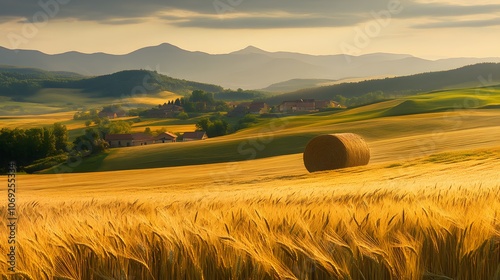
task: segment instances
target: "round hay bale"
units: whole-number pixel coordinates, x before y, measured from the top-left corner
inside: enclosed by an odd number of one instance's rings
[[[367,165],[370,159],[370,150],[363,138],[358,135],[350,133],[342,133],[340,134],[334,134],[317,136],[308,142],[303,155],[304,165],[309,172],[332,170],[357,166]]]

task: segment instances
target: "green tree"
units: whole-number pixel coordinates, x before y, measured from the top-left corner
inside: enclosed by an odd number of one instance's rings
[[[56,139],[53,133],[53,129],[50,129],[46,127],[45,126],[42,130],[43,137],[43,141],[41,146],[43,155],[42,158],[44,157],[51,156],[56,154],[56,147],[55,145]]]
[[[89,128],[85,130],[85,134],[77,137],[73,143],[73,150],[77,153],[85,157],[93,154],[97,154],[102,152],[106,150],[109,146],[107,142],[101,137],[101,133],[95,129]]]
[[[189,116],[186,112],[182,112],[178,114],[177,117],[181,120],[185,120],[189,118]]]
[[[165,127],[161,127],[163,128],[158,129],[153,132],[153,135],[156,136],[162,133],[167,132],[167,129]]]
[[[66,126],[60,123],[55,123],[53,126],[53,131],[55,139],[55,149],[59,152],[57,153],[62,153],[67,150],[68,136],[67,130]]]
[[[227,134],[228,132],[229,125],[226,121],[222,120],[217,120],[213,122],[212,125],[207,132],[207,136],[212,137],[222,136]]]
[[[332,99],[335,101],[344,106],[346,106],[347,102],[347,98],[341,95],[337,95]]]
[[[109,119],[105,119],[99,124],[98,128],[97,128],[101,138],[104,139],[107,134],[119,134],[130,133],[131,131],[132,122],[128,121],[109,121]]]
[[[227,134],[229,130],[229,125],[225,120],[221,119],[215,118],[212,120],[208,118],[203,118],[196,123],[196,126],[197,130],[205,131],[206,132],[208,137],[213,137],[222,136]]]
[[[202,118],[195,125],[197,130],[199,130],[207,132],[210,126],[213,125],[209,118]]]

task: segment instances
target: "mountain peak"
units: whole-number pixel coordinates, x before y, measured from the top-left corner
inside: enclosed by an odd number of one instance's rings
[[[269,53],[265,51],[254,46],[250,45],[245,48],[238,51],[232,52],[232,54],[264,54]]]

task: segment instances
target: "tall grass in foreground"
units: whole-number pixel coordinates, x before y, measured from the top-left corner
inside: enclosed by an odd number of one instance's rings
[[[375,189],[361,193],[341,191],[330,188],[313,188],[308,189],[291,188],[287,191],[260,190],[252,192],[218,193],[195,197],[191,196],[153,199],[139,198],[136,202],[123,199],[49,204],[43,201],[19,205],[18,262],[18,274],[3,279],[500,279],[500,187],[488,188],[477,186],[442,188],[434,186],[429,187],[401,186],[414,191],[391,189]],[[5,276],[7,266],[4,253],[0,258],[1,271]],[[6,236],[5,219],[1,219],[1,236]],[[1,206],[0,216],[6,217],[6,206]],[[0,252],[6,252],[5,242],[1,242]]]

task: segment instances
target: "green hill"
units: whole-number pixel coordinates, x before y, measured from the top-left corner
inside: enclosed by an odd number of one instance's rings
[[[70,78],[82,78],[85,76],[75,73],[71,72],[59,71],[47,71],[35,68],[30,68],[20,67],[5,65],[0,65],[0,74],[6,75],[18,78],[31,79],[47,79]]]
[[[50,84],[64,82],[73,81],[77,79],[81,79],[85,77],[75,73],[67,72],[54,72],[33,68],[25,68],[1,65],[0,68],[0,96],[12,97],[15,100],[21,100],[25,97],[34,94],[39,90],[46,87],[50,87]]]
[[[196,90],[201,90],[209,92],[219,92],[224,91],[222,87],[215,85],[201,83],[177,79],[159,74],[155,71],[139,70],[127,70],[108,75],[101,76],[79,80],[60,84],[65,87],[83,89],[88,92],[98,93],[100,97],[119,97],[123,95],[130,95],[146,93],[157,93],[163,91],[169,91],[181,94],[186,94]]]
[[[454,88],[485,86],[500,83],[500,63],[482,63],[447,71],[433,72],[419,74],[415,75],[391,78],[369,80],[360,82],[339,84],[335,85],[301,90],[272,97],[267,99],[267,102],[271,104],[278,104],[286,100],[294,100],[306,98],[311,98],[319,100],[326,99],[334,99],[338,94],[348,98],[359,97],[369,93],[378,92],[382,92],[387,96],[394,96],[398,97],[410,95],[418,93]]]
[[[277,93],[284,93],[298,90],[308,88],[313,88],[318,87],[325,84],[335,82],[335,80],[329,79],[293,79],[290,80],[273,84],[265,88],[261,89],[261,91]]]
[[[381,113],[381,116],[393,116],[415,114],[453,110],[484,108],[494,108],[500,104],[500,86],[494,87],[453,90],[448,90],[416,95],[407,98],[403,98],[403,102]]]
[[[435,130],[445,131],[449,128],[443,118],[449,113],[471,109],[493,112],[484,108],[500,105],[500,87],[495,88],[482,88],[440,91],[381,102],[361,107],[335,112],[325,112],[272,119],[262,119],[257,125],[226,136],[214,138],[204,141],[158,145],[113,149],[106,155],[91,159],[74,169],[74,172],[103,171],[165,167],[239,161],[283,155],[301,153],[309,140],[316,135],[343,132],[347,131],[358,133],[370,141],[378,141],[395,137],[407,137],[413,135],[422,135]],[[484,126],[499,125],[493,120],[485,122],[475,118],[469,118],[473,123],[463,129]],[[413,114],[429,114],[421,117],[401,116]],[[434,113],[445,110],[445,113]],[[469,114],[464,111],[463,116]]]
[[[158,104],[167,101],[161,93],[168,92],[173,94],[186,95],[195,90],[199,90],[223,94],[229,98],[238,98],[241,94],[237,92],[230,92],[219,86],[178,79],[159,74],[153,71],[141,70],[133,70],[123,71],[108,75],[93,77],[87,77],[68,72],[53,72],[32,68],[24,68],[8,66],[0,66],[0,99],[2,103],[0,107],[0,115],[6,116],[32,114],[42,114],[74,110],[105,105],[116,102],[132,102],[132,106],[136,105],[130,99],[148,97],[158,100]]]
[[[153,71],[141,70],[133,70],[123,71],[108,75],[93,77],[85,77],[74,73],[58,72],[52,72],[31,68],[21,68],[6,66],[0,67],[0,96],[5,96],[20,100],[33,94],[40,90],[47,88],[62,88],[74,90],[81,90],[86,93],[91,97],[118,97],[130,95],[135,95],[157,93],[163,91],[169,91],[181,94],[186,94],[196,90],[201,90],[211,92],[222,92],[223,88],[219,86],[177,79],[159,74]]]

